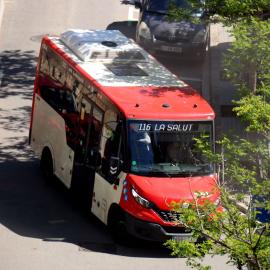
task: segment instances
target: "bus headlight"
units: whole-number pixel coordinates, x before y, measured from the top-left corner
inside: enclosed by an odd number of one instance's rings
[[[131,187],[131,192],[136,202],[144,207],[148,209],[151,209],[154,205],[154,204],[141,196],[134,190],[135,189]]]
[[[151,40],[151,33],[149,28],[146,23],[142,22],[139,28],[139,35],[147,39]]]

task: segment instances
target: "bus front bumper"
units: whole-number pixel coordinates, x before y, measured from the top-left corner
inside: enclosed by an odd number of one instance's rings
[[[148,222],[143,220],[138,219],[131,215],[127,213],[126,214],[126,220],[127,232],[131,235],[135,237],[147,240],[160,242],[164,242],[170,239],[174,239],[178,241],[181,241],[186,240],[194,242],[195,241],[191,238],[192,234],[193,233],[186,233],[184,228],[182,227],[176,226],[176,225],[172,227],[166,226],[161,226],[160,224]],[[200,242],[202,241],[197,241]]]

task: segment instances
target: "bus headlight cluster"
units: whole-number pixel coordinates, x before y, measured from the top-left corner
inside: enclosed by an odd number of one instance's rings
[[[151,209],[154,205],[154,204],[141,196],[131,187],[131,192],[136,202],[138,203],[144,207],[148,209]]]

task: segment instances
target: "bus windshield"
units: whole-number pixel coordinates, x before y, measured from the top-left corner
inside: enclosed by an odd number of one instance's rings
[[[137,120],[128,120],[128,142],[129,156],[128,164],[130,164],[130,170],[131,174],[159,177],[183,177],[207,175],[213,173],[213,167],[210,162],[195,149],[196,138],[200,138],[201,134],[207,135],[207,140],[209,140],[209,145],[213,148],[213,121],[159,121]]]

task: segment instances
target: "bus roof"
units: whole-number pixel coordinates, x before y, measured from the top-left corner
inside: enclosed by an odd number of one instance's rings
[[[72,68],[99,89],[99,97],[104,96],[108,98],[123,112],[126,117],[156,119],[209,119],[214,118],[214,112],[208,103],[193,89],[169,71],[155,59],[141,48],[132,40],[127,38],[117,30],[68,30],[60,35],[60,37],[46,37],[44,40],[48,45],[54,48],[56,52],[71,64]]]

